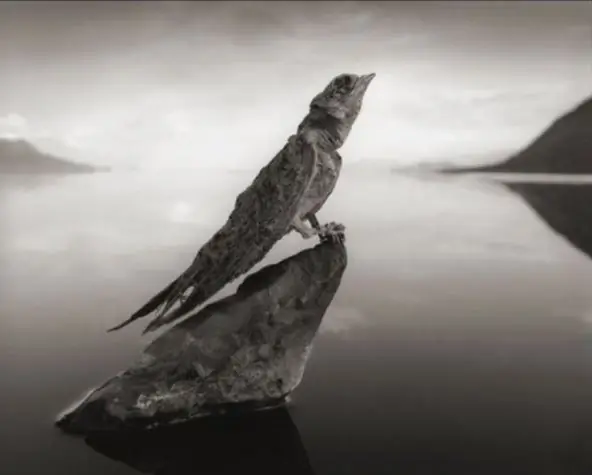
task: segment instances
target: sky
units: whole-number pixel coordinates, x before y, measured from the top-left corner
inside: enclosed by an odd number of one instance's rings
[[[306,113],[311,99],[337,74],[345,72],[378,74],[367,93],[360,116],[341,152],[345,161],[386,160],[403,165],[442,160],[467,164],[526,145],[556,117],[592,94],[592,1],[490,2],[297,2],[26,2],[0,1],[0,136],[26,138],[46,151],[80,161],[116,167],[160,169],[194,167],[250,168],[264,165],[278,151]]]

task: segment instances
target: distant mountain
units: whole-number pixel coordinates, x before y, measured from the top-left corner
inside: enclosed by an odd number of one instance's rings
[[[391,172],[396,173],[435,173],[472,169],[472,166],[459,165],[459,163],[469,163],[477,160],[488,163],[492,163],[509,154],[508,150],[496,150],[485,153],[457,155],[447,160],[443,159],[438,160],[432,159],[412,164],[396,164],[390,168]]]
[[[524,149],[502,162],[484,166],[456,168],[451,167],[439,171],[447,173],[476,172],[502,172],[564,174],[592,174],[592,96],[575,108],[557,119],[537,138]]]
[[[28,175],[57,174],[91,173],[106,170],[89,165],[76,163],[41,152],[34,146],[30,143],[24,140],[0,139],[0,174],[26,174]]]
[[[441,170],[454,169],[459,167],[452,161],[438,161],[422,162],[414,164],[402,165],[396,165],[391,167],[390,171],[394,173],[409,172],[415,173],[430,172],[437,172]]]

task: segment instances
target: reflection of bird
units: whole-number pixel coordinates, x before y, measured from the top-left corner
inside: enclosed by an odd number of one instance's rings
[[[333,79],[311,102],[309,112],[298,127],[297,134],[290,137],[283,148],[236,199],[235,206],[224,226],[200,249],[189,268],[124,322],[111,329],[116,330],[160,308],[155,319],[147,326],[145,333],[177,319],[204,302],[228,283],[248,271],[264,257],[275,243],[291,230],[295,230],[306,239],[316,235],[322,238],[341,238],[344,229],[341,224],[331,223],[320,226],[316,214],[333,190],[341,168],[341,158],[337,151],[344,143],[361,109],[364,94],[375,75],[342,74]],[[172,309],[178,301],[181,306]]]

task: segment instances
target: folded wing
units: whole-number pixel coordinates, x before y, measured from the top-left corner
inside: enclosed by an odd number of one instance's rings
[[[179,277],[151,299],[127,320],[108,331],[114,331],[159,309],[155,318],[147,327],[143,333],[155,330],[161,326],[178,319],[208,299],[230,282],[247,272],[265,257],[274,244],[288,232],[292,221],[297,212],[300,200],[310,185],[315,172],[316,156],[315,149],[300,136],[294,135],[268,165],[263,168],[251,184],[237,197],[234,208],[224,226],[200,249],[191,265]],[[179,307],[172,308],[179,302]]]

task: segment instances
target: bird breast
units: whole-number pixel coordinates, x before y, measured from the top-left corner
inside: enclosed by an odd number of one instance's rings
[[[318,152],[318,156],[317,160],[315,173],[310,186],[301,201],[299,208],[299,216],[303,217],[324,202],[333,189],[338,176],[338,170],[335,162],[329,153],[322,152]]]

